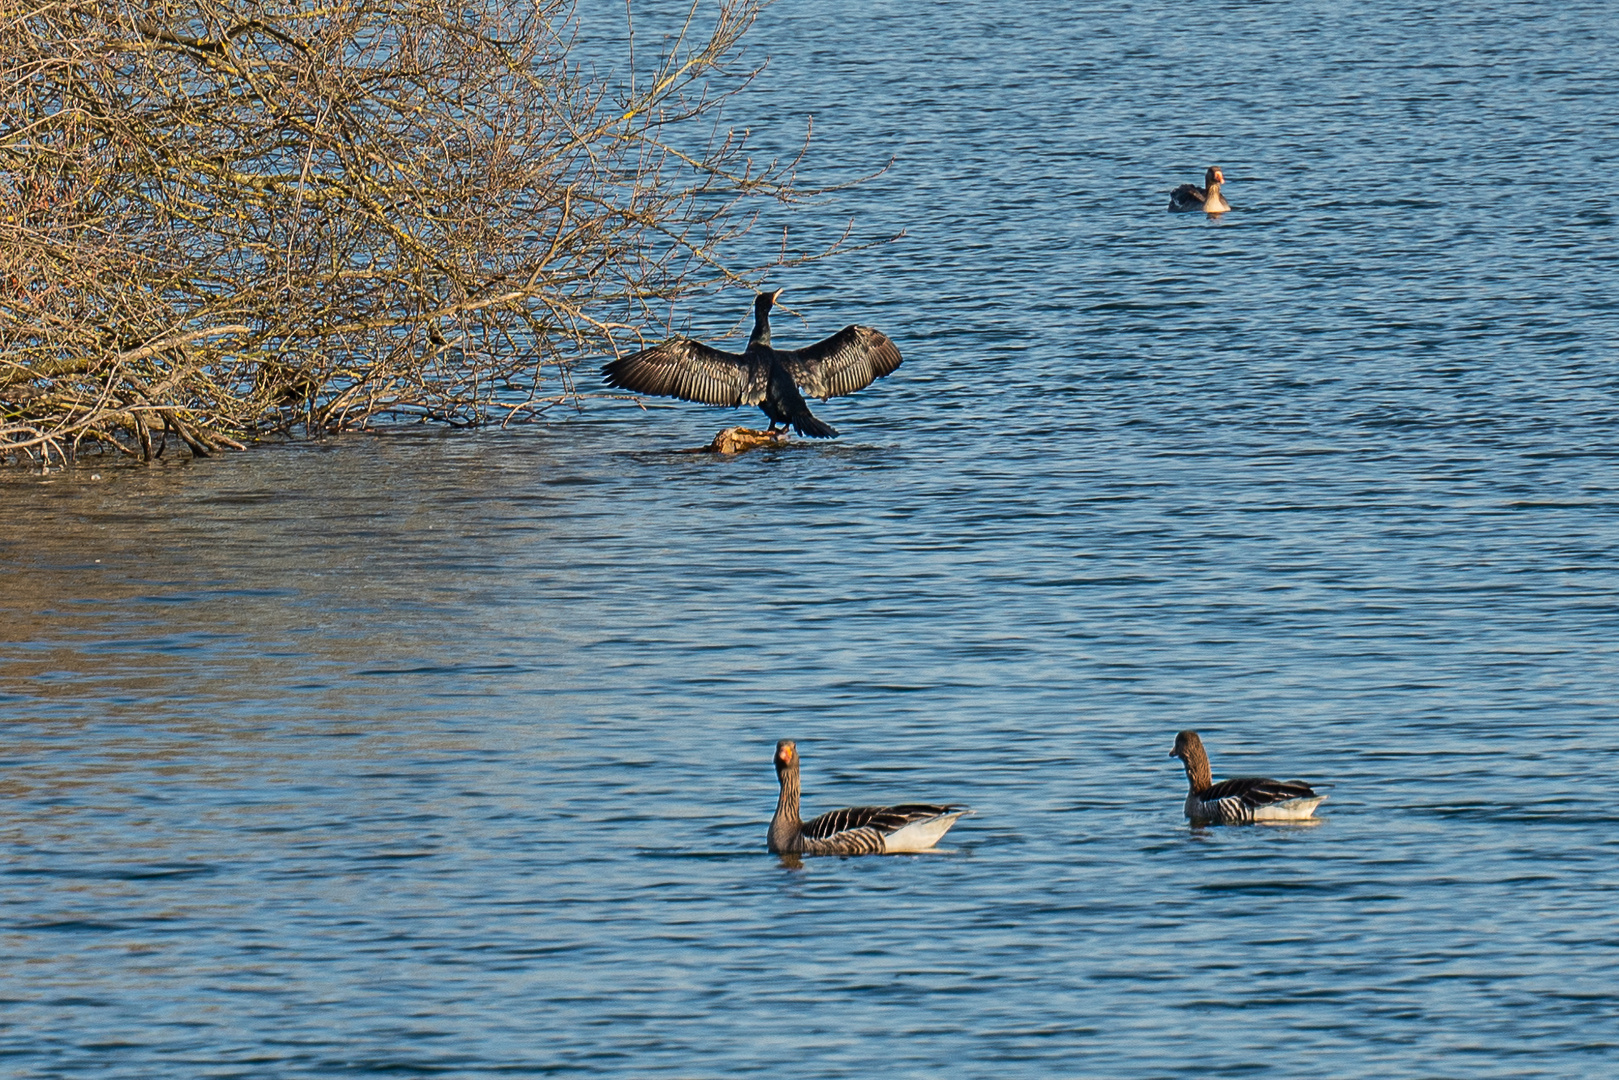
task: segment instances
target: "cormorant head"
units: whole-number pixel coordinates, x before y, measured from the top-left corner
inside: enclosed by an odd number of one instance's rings
[[[1210,167],[1207,171],[1205,177],[1205,187],[1223,183],[1223,173],[1219,167]]]
[[[779,288],[773,291],[762,291],[756,294],[755,306],[757,311],[761,313],[768,313],[783,289]]]

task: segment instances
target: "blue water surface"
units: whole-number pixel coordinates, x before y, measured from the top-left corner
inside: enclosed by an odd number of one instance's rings
[[[978,4],[780,0],[759,19],[750,54],[770,66],[725,113],[768,153],[794,149],[814,116],[807,184],[881,173],[802,209],[764,207],[754,244],[902,237],[784,274],[777,343],[805,343],[858,320],[893,336],[906,364],[863,394],[814,406],[844,437],[726,460],[676,453],[757,414],[597,400],[572,420],[513,432],[360,435],[147,469],[98,465],[0,481],[0,1069],[15,1077],[607,1076],[612,1077],[1592,1077],[1619,1073],[1619,734],[1619,446],[1616,405],[1619,23],[1608,4]],[[777,738],[800,740],[807,811],[873,801],[949,800],[975,807],[933,855],[784,864],[763,852]],[[1333,783],[1316,828],[1189,829],[1173,736],[1199,729],[1217,772]],[[1219,164],[1234,211],[1219,220],[1164,212],[1169,189]],[[675,314],[716,341],[748,310],[735,292]],[[650,7],[637,24],[643,49],[675,15]]]

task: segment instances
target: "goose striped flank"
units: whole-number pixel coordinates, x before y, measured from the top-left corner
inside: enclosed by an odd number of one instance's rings
[[[1194,824],[1249,824],[1257,822],[1301,820],[1312,816],[1317,806],[1326,799],[1302,781],[1281,781],[1265,778],[1235,778],[1214,785],[1207,754],[1197,733],[1191,730],[1179,732],[1169,756],[1182,759],[1190,789],[1185,804],[1185,814]]]
[[[776,745],[775,766],[781,788],[778,804],[768,832],[768,849],[775,854],[852,855],[917,852],[932,848],[968,808],[950,805],[908,804],[880,807],[855,807],[829,811],[807,822],[800,822],[799,757],[794,740],[781,740]]]

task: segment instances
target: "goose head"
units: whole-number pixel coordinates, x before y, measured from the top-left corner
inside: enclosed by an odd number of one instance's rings
[[[1211,787],[1212,779],[1208,758],[1198,734],[1194,731],[1189,730],[1178,733],[1174,746],[1169,756],[1182,760],[1190,791],[1195,794]]]
[[[1194,757],[1201,756],[1206,757],[1206,753],[1203,749],[1199,735],[1194,731],[1186,730],[1178,733],[1173,747],[1168,756],[1180,759],[1184,762],[1190,762]]]

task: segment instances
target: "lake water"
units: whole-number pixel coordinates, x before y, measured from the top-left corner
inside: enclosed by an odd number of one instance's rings
[[[789,223],[807,245],[854,217],[861,237],[906,232],[902,241],[788,273],[777,342],[807,342],[857,320],[888,331],[907,358],[892,379],[816,409],[844,438],[724,461],[675,453],[757,413],[599,402],[566,423],[507,433],[352,437],[147,469],[110,465],[0,480],[0,1071],[19,1077],[442,1075],[921,1077],[1589,1077],[1619,1073],[1619,445],[1616,404],[1619,23],[1608,4],[1510,4],[978,5],[782,0],[753,35],[771,68],[727,117],[789,147],[814,113],[811,181],[894,165],[870,183],[759,227],[764,247]],[[783,864],[763,851],[776,793],[770,749],[783,736],[800,740],[808,812],[870,801],[951,800],[974,806],[936,855]],[[1180,728],[1202,731],[1218,775],[1297,776],[1334,785],[1316,828],[1194,829],[1181,819],[1184,777],[1166,753]],[[1164,213],[1168,188],[1222,165],[1234,211],[1218,221]],[[747,312],[735,294],[678,314],[714,337]]]

